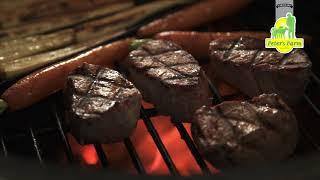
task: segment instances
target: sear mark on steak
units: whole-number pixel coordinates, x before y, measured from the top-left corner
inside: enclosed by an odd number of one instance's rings
[[[286,158],[292,154],[297,143],[298,133],[297,121],[292,111],[277,94],[264,94],[247,101],[226,101],[213,107],[208,106],[204,106],[197,110],[194,115],[191,128],[192,136],[199,150],[204,157],[215,166],[224,167],[247,165],[260,162],[281,160]]]
[[[159,113],[163,115],[169,115],[177,119],[180,119],[186,121],[190,120],[194,111],[203,105],[211,103],[209,87],[206,81],[203,73],[197,61],[188,53],[172,42],[159,40],[150,40],[145,43],[136,50],[132,51],[126,61],[122,64],[128,73],[128,77],[142,93],[144,99],[153,103],[154,103]]]
[[[132,83],[127,80],[119,73],[111,69],[89,64],[83,64],[82,66],[71,73],[68,77],[64,91],[66,104],[66,118],[71,127],[71,133],[73,134],[80,144],[103,143],[111,143],[120,141],[130,136],[136,126],[140,111],[142,96]]]
[[[210,61],[209,66],[211,67],[212,73],[238,88],[247,95],[251,97],[259,95],[263,93],[275,93],[279,95],[289,104],[293,104],[297,103],[303,94],[309,78],[312,64],[307,55],[302,49],[296,49],[288,54],[282,54],[275,51],[264,49],[264,41],[245,37],[243,37],[237,40],[226,40],[220,39],[211,42],[209,51],[210,57]]]

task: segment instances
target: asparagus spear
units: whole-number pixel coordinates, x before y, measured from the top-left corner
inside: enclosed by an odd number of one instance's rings
[[[35,5],[33,6],[31,11],[26,11],[25,13],[21,14],[22,16],[21,20],[30,20],[39,18],[44,17],[52,16],[61,14],[82,12],[85,11],[92,11],[96,9],[98,9],[102,6],[106,7],[111,5],[114,4],[126,2],[133,4],[133,0],[79,0],[75,1],[69,0],[57,0],[53,1],[47,1],[41,4],[39,9],[39,5]],[[50,11],[47,10],[50,9]]]
[[[89,39],[117,29],[122,29],[127,28],[133,25],[144,18],[148,17],[148,16],[164,9],[166,9],[179,4],[188,2],[188,0],[178,0],[174,1],[168,0],[164,0],[156,2],[147,4],[133,8],[127,11],[97,20],[85,23],[76,27],[81,30],[77,32],[77,41],[81,41]],[[130,20],[130,22],[119,23],[120,22],[125,21]],[[120,24],[115,25],[113,23],[118,23]]]
[[[83,22],[84,24],[77,25],[76,27],[96,26],[94,24],[109,24],[109,23],[129,18],[138,14],[141,14],[147,16],[158,11],[169,8],[178,5],[187,3],[193,0],[174,0],[176,1],[168,0],[163,0],[161,1],[157,1],[136,7],[129,10],[123,12],[122,10],[132,7],[132,3],[121,3],[121,4],[104,7],[105,9],[97,10],[89,14],[80,15],[76,17],[70,16],[72,17],[67,17],[51,19],[44,21],[37,22],[13,28],[7,29],[0,31],[0,34],[3,34],[10,38],[10,37],[25,36],[49,32],[69,27]],[[85,23],[87,20],[91,20],[104,12],[104,15],[114,13],[121,11],[121,12],[111,16]]]
[[[92,1],[86,0],[79,0],[75,1],[65,0],[56,0],[52,1],[44,0],[0,0],[0,11],[3,15],[0,18],[3,27],[6,28],[18,25],[25,22],[29,22],[33,20],[49,17],[58,16],[62,14],[76,13],[86,11],[92,11],[105,5],[110,5],[115,3],[124,2],[132,2],[132,0],[96,0]]]
[[[41,67],[63,60],[71,56],[94,47],[110,39],[115,35],[121,32],[120,30],[127,26],[132,22],[129,20],[121,22],[103,29],[103,31],[99,31],[99,33],[92,32],[85,35],[90,36],[90,39],[85,38],[77,39],[83,41],[73,45],[64,48],[43,53],[27,57],[17,59],[9,61],[0,61],[0,80],[8,79],[12,79],[16,77],[21,75],[26,74]]]
[[[121,33],[126,30],[121,31],[115,28],[114,31],[110,31],[106,33],[86,41],[75,44],[64,48],[43,53],[31,56],[13,60],[5,62],[0,62],[0,80],[5,80],[5,79],[9,80],[14,78],[28,73],[33,71],[37,69],[54,63],[60,61],[77,54],[95,47],[112,38],[116,35]],[[129,21],[125,22],[122,22],[118,24],[128,23]]]
[[[94,47],[104,41],[106,41],[113,37],[114,34],[110,34],[105,36],[98,39],[94,39],[87,42],[77,44],[67,47],[60,49],[39,54],[10,61],[8,62],[0,62],[0,78],[1,80],[8,79],[12,79],[16,77],[21,75],[26,74],[41,67],[54,63],[67,58],[71,56],[79,53]]]
[[[75,45],[61,49],[32,56],[18,59],[8,62],[0,62],[0,79],[11,79],[21,75],[26,74],[34,70],[39,68],[53,63],[67,58],[82,51],[87,50],[111,38],[122,29],[124,29],[141,20],[145,18],[151,14],[164,9],[171,7],[180,3],[185,3],[187,0],[170,1],[172,0],[163,0],[134,8],[128,12],[115,15],[96,22],[87,24],[83,27],[85,31],[78,31],[76,35],[77,39],[80,43],[80,44]],[[92,27],[98,27],[100,26],[104,27],[96,30]],[[134,19],[130,19],[131,16]]]
[[[99,36],[117,31],[123,29],[127,28],[133,24],[140,20],[146,16],[172,4],[171,2],[167,1],[159,3],[153,3],[143,6],[134,8],[126,12],[120,14],[116,14],[106,18],[99,20],[82,24],[77,27],[78,31],[75,36],[78,42],[83,42]],[[72,34],[73,30],[69,30],[65,32],[55,33],[47,35],[37,35],[30,37],[22,38],[8,41],[0,42],[0,62],[24,57],[32,55],[49,50],[58,48],[71,43],[75,41]],[[122,22],[124,18],[126,21]]]
[[[71,44],[75,42],[74,30],[65,30],[67,31],[63,31],[46,35],[40,35],[13,40],[2,42],[0,42],[0,62],[6,62],[11,60],[20,58],[33,55],[39,53],[54,49],[60,48]]]
[[[81,31],[78,31],[75,36],[78,42],[85,42],[91,39],[97,38],[99,37],[103,37],[104,35],[116,32],[118,32],[127,28],[130,27],[130,26],[134,20],[132,21],[130,21],[118,22],[114,24],[106,26],[97,30],[98,29],[92,28],[87,28]]]
[[[32,35],[50,32],[61,29],[70,27],[80,23],[82,23],[90,20],[122,11],[131,7],[134,5],[132,2],[125,2],[123,3],[119,3],[102,7],[98,9],[91,11],[87,12],[83,12],[66,16],[63,15],[58,17],[48,18],[37,21],[6,29],[1,30],[0,33],[6,35],[2,38],[19,37],[24,37]]]

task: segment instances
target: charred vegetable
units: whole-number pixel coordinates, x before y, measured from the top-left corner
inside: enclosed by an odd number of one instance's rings
[[[72,30],[65,30],[67,31],[63,31],[46,35],[39,35],[23,38],[0,42],[0,63],[5,62],[7,62],[11,60],[29,56],[43,52],[51,50],[60,48],[71,44],[75,42],[75,38],[74,33]]]

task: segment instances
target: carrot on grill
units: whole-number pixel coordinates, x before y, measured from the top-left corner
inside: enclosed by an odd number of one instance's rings
[[[200,61],[204,59],[208,58],[208,51],[210,42],[217,39],[237,39],[241,37],[249,37],[258,39],[263,40],[266,38],[270,37],[270,32],[248,31],[223,32],[206,32],[184,31],[168,31],[164,32],[155,35],[155,39],[160,39],[172,41],[180,45],[184,49],[190,53],[196,58]],[[306,44],[311,44],[312,37],[308,35],[297,35],[304,38]]]
[[[203,59],[207,58],[208,56],[209,45],[211,41],[222,38],[223,39],[228,39],[226,38],[235,39],[239,38],[242,36],[251,37],[264,40],[266,38],[270,36],[270,34],[266,32],[253,32],[249,31],[227,32],[209,32],[177,31],[169,31],[167,32],[163,32],[156,35],[155,38],[158,39],[169,40],[174,42],[178,44],[184,49],[190,53],[196,58],[201,61]]]
[[[230,15],[236,12],[248,4],[252,0],[207,0],[195,4],[190,7],[188,7],[162,18],[156,20],[144,26],[139,29],[138,34],[141,37],[149,37],[157,33],[165,31],[178,30],[188,30],[210,22],[226,16]]]
[[[61,62],[37,71],[23,78],[16,83],[10,87],[3,93],[1,97],[5,102],[1,101],[0,104],[0,108],[8,106],[8,111],[14,111],[22,109],[27,107],[33,104],[62,89],[65,81],[69,73],[85,62],[92,64],[100,65],[110,67],[112,67],[115,61],[121,60],[127,56],[129,52],[128,46],[132,39],[126,39],[124,40],[118,41],[105,46],[101,46],[97,48],[79,56],[69,60]]]

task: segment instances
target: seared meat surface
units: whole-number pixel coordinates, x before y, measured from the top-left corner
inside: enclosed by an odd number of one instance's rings
[[[288,104],[296,104],[302,96],[306,85],[307,85],[311,70],[311,66],[312,64],[307,55],[302,49],[296,49],[288,54],[282,54],[278,52],[264,48],[264,41],[245,37],[237,40],[216,40],[211,42],[209,51],[210,57],[210,63],[209,65],[214,74],[234,86],[240,89],[242,92],[251,97],[259,95],[263,93],[275,93],[281,96]]]
[[[191,131],[194,140],[202,155],[215,166],[220,167],[224,167],[242,165],[246,165],[266,161],[272,161],[281,160],[286,158],[293,153],[297,142],[298,134],[297,122],[295,116],[291,110],[277,94],[264,94],[247,101],[226,101],[214,107],[204,106],[197,110],[192,121]]]
[[[71,127],[71,132],[80,144],[99,143],[111,143],[120,141],[130,136],[136,126],[139,116],[142,98],[140,92],[136,89],[134,85],[123,77],[116,71],[110,69],[88,64],[83,64],[83,66],[77,69],[68,76],[64,92],[66,103],[66,118]]]
[[[150,40],[145,43],[135,50],[130,53],[128,58],[124,64],[125,68],[128,73],[128,77],[136,86],[141,92],[145,100],[149,101],[155,105],[160,114],[173,116],[172,117],[186,121],[190,120],[194,111],[203,105],[210,104],[210,93],[208,85],[204,77],[203,72],[195,59],[190,54],[183,50],[177,45],[168,41],[154,40]]]

